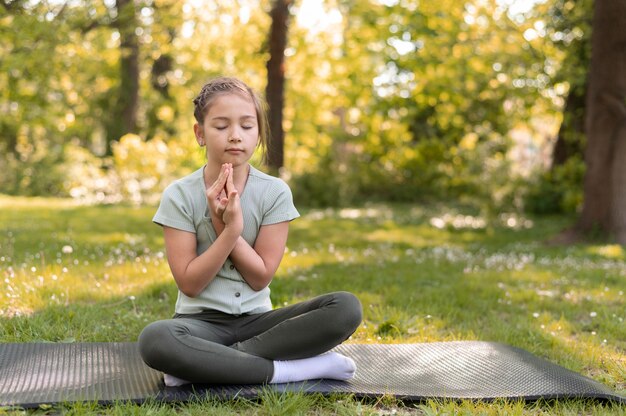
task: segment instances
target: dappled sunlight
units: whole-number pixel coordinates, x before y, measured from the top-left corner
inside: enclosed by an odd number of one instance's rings
[[[401,228],[397,226],[393,226],[393,227],[381,228],[366,235],[367,241],[378,244],[382,244],[385,242],[388,244],[404,244],[413,247],[425,247],[440,243],[443,241],[438,241],[429,237],[428,232],[421,229],[423,227],[405,226]]]
[[[557,273],[526,270],[514,274],[507,279],[502,279],[497,285],[502,294],[498,299],[499,304],[511,309],[511,312],[520,326],[541,336],[550,351],[550,357],[563,365],[571,367],[571,362],[591,362],[587,365],[605,373],[615,372],[616,366],[623,365],[626,346],[623,339],[623,311],[624,298],[622,290],[596,284],[592,285],[573,279],[559,278]],[[574,370],[586,372],[582,367]],[[532,343],[525,348],[533,348]],[[519,340],[525,343],[529,340]]]
[[[429,222],[432,226],[439,229],[443,229],[449,227],[456,229],[482,229],[486,227],[487,223],[484,218],[467,215],[453,215],[447,213],[440,217],[432,217]]]
[[[517,229],[532,228],[534,225],[533,221],[518,214],[512,213],[504,213],[497,216],[502,225],[508,228]]]
[[[141,254],[131,249],[114,248],[108,253],[101,252],[89,255],[84,253],[76,254],[70,246],[66,244],[62,257],[58,258],[56,263],[39,266],[25,263],[14,267],[0,268],[4,279],[0,284],[0,296],[4,297],[4,301],[0,303],[0,316],[7,317],[28,315],[47,307],[55,305],[67,306],[71,303],[79,302],[83,303],[100,302],[121,296],[130,299],[142,293],[145,287],[157,283],[171,282],[171,275],[163,252],[152,253],[146,248]]]
[[[624,353],[626,346],[622,340],[611,339],[594,330],[582,331],[576,328],[574,321],[561,317],[557,318],[545,313],[540,315],[536,314],[532,322],[532,329],[542,335],[552,346],[554,353],[553,360],[566,367],[584,374],[590,377],[599,378],[608,383],[616,383],[618,388],[624,389],[626,379],[616,379],[611,374],[622,369],[626,368],[626,357]],[[589,319],[598,318],[592,311],[589,315]],[[588,362],[584,367],[580,367],[580,362]]]
[[[375,219],[377,220],[392,219],[394,212],[387,207],[381,206],[379,207],[355,208],[332,209],[334,208],[319,209],[311,210],[302,216],[302,219],[315,221],[329,218],[332,219],[340,218],[345,219]]]
[[[620,388],[626,348],[624,326],[624,290],[621,284],[626,276],[626,261],[618,256],[598,255],[598,249],[545,247],[534,239],[534,228],[511,229],[505,226],[491,230],[468,228],[435,228],[428,221],[436,216],[423,207],[411,214],[412,208],[388,206],[380,207],[310,211],[293,224],[283,261],[272,284],[272,301],[277,308],[326,292],[345,289],[356,294],[363,304],[364,321],[348,342],[365,343],[398,343],[479,340],[502,342],[516,346]],[[153,209],[91,207],[86,211],[72,212],[68,218],[64,209],[53,209],[46,213],[46,238],[38,240],[39,230],[35,227],[13,228],[0,239],[0,315],[5,321],[0,329],[15,339],[106,339],[104,333],[124,328],[118,336],[133,340],[148,321],[170,316],[176,291],[162,246],[161,230],[149,222]],[[438,217],[444,218],[445,209],[437,206]],[[18,214],[12,213],[15,222],[22,221]],[[40,219],[31,211],[22,214]],[[460,218],[457,212],[447,218]]]
[[[347,219],[370,218],[374,218],[380,220],[393,218],[393,210],[386,208],[363,208],[359,209],[351,208],[345,208],[338,211],[339,218]]]
[[[611,259],[617,259],[624,260],[626,256],[625,255],[624,247],[620,245],[614,244],[609,245],[591,246],[585,250],[589,253],[605,257]]]
[[[354,289],[364,301],[373,293],[377,294],[375,302],[364,302],[365,323],[353,337],[354,342],[422,342],[489,339],[504,337],[503,341],[531,350],[567,366],[574,355],[578,361],[591,363],[577,370],[587,372],[588,367],[595,368],[595,377],[609,377],[623,362],[623,353],[626,348],[619,336],[624,317],[609,310],[618,311],[624,303],[623,291],[615,284],[607,284],[577,275],[581,270],[610,272],[619,277],[624,263],[567,256],[542,256],[532,252],[499,251],[491,252],[484,250],[472,251],[457,247],[412,248],[404,250],[396,260],[373,246],[369,246],[370,256],[386,259],[380,276],[364,273],[364,261],[376,267],[377,262],[365,259],[361,262],[361,268],[346,266],[345,276],[352,276]],[[502,329],[483,327],[482,320],[503,319],[507,322]],[[314,285],[340,278],[329,276],[317,268]],[[451,268],[458,271],[441,281],[440,273]],[[481,317],[481,310],[475,307],[481,303],[487,308]],[[532,344],[538,337],[544,339],[539,346]],[[529,331],[537,334],[527,339],[523,335]],[[410,264],[419,264],[421,269],[415,270]],[[603,356],[606,362],[595,361]],[[561,345],[568,346],[563,351]]]
[[[582,179],[595,157],[582,158],[582,148],[614,125],[599,122],[583,135],[577,117],[598,95],[593,81],[586,102],[579,95],[603,67],[607,85],[620,84],[623,67],[611,64],[620,48],[590,48],[591,43],[611,46],[618,24],[599,24],[598,4],[622,4],[618,1],[530,0],[423,1],[411,0],[263,2],[239,1],[102,2],[5,0],[1,20],[6,71],[0,79],[6,100],[0,104],[0,189],[9,194],[65,196],[69,199],[0,196],[0,330],[22,340],[76,340],[125,336],[132,340],[147,320],[171,314],[176,290],[165,255],[162,229],[150,222],[163,188],[206,163],[207,153],[194,138],[194,96],[206,78],[219,74],[239,76],[268,100],[270,124],[277,139],[268,141],[269,161],[257,150],[250,163],[285,180],[302,215],[290,224],[289,239],[270,291],[276,307],[336,289],[356,292],[364,305],[364,323],[349,341],[375,343],[486,340],[514,344],[624,390],[626,346],[626,246],[570,242],[570,247],[553,245],[585,210],[579,210],[589,195]],[[597,181],[601,189],[618,169],[607,164]],[[274,61],[287,80],[271,75]],[[623,23],[623,12],[605,15]],[[590,109],[607,112],[607,105],[591,105]],[[615,207],[600,207],[597,213],[615,212]],[[570,413],[584,413],[577,404]],[[437,410],[410,409],[430,414]]]
[[[109,233],[100,233],[96,235],[91,234],[77,235],[73,235],[74,239],[82,241],[83,244],[96,245],[100,244],[107,245],[115,245],[122,249],[126,245],[134,246],[148,243],[147,242],[148,236],[140,234],[132,234],[121,232],[113,232]]]
[[[27,197],[11,196],[0,194],[0,209],[39,209],[44,208],[48,209],[52,208],[57,209],[65,209],[78,207],[82,204],[77,200],[66,198],[32,197]],[[0,210],[0,219],[3,213]]]
[[[338,264],[346,266],[355,265],[366,265],[374,267],[383,267],[409,259],[414,259],[419,263],[422,253],[411,248],[407,248],[402,244],[387,240],[390,242],[371,242],[361,248],[357,248],[331,243],[327,245],[317,244],[311,248],[299,246],[298,250],[287,248],[276,277],[281,278],[309,269],[313,266]],[[298,274],[297,279],[302,280],[309,280],[306,276]],[[308,277],[317,278],[314,274]]]
[[[414,310],[409,306],[404,308],[392,307],[385,305],[385,301],[375,303],[364,303],[364,309],[368,318],[362,325],[362,331],[357,332],[364,343],[393,343],[426,342],[434,340],[441,340],[441,330],[446,326],[444,317],[435,317],[426,313],[416,314]]]
[[[485,218],[478,216],[466,215],[460,214],[444,213],[443,215],[430,218],[429,222],[431,226],[440,229],[450,228],[456,230],[461,230],[465,229],[478,230],[486,228],[489,224]],[[511,213],[504,213],[499,215],[497,225],[512,229],[517,229],[530,228],[534,225],[533,221],[517,214]]]

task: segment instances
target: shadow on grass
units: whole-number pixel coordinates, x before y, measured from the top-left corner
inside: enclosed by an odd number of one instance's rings
[[[438,230],[429,221],[441,212],[405,206],[387,209],[383,206],[372,210],[335,210],[306,213],[291,226],[289,247],[296,254],[292,262],[288,252],[283,267],[272,284],[272,299],[276,307],[330,291],[347,290],[356,294],[364,305],[364,323],[351,342],[423,342],[465,339],[503,342],[523,348],[572,369],[623,384],[619,371],[605,363],[624,355],[626,334],[616,318],[623,317],[623,299],[614,295],[624,277],[613,271],[624,258],[607,259],[601,251],[590,253],[587,246],[549,247],[541,243],[564,228],[567,219],[536,219],[532,228],[515,229],[493,224],[477,230],[447,226]],[[130,263],[145,248],[155,251],[163,249],[161,229],[150,222],[154,207],[136,208],[115,206],[44,209],[39,208],[0,212],[0,250],[16,264],[23,262],[27,270],[34,263],[65,258],[62,249],[64,245],[72,246],[74,261],[92,260],[85,270],[94,271],[101,267],[104,256],[121,248],[129,248],[129,252],[113,259]],[[4,342],[57,341],[134,341],[147,322],[171,317],[177,292],[173,281],[156,284],[143,283],[131,294],[103,299],[87,293],[65,304],[46,306],[27,316],[4,319],[0,324],[0,337]],[[119,276],[132,278],[135,270],[129,267],[118,272]],[[609,269],[593,264],[606,260]],[[162,271],[161,266],[148,271]]]
[[[323,264],[308,269],[305,273],[277,279],[273,284],[276,304],[304,299],[327,291],[346,290],[353,292],[362,300],[364,311],[364,322],[350,342],[397,343],[430,342],[461,340],[475,340],[499,342],[519,347],[572,370],[596,379],[616,390],[623,390],[623,366],[624,348],[623,343],[624,329],[605,321],[595,322],[595,330],[589,329],[580,317],[580,308],[562,299],[516,301],[509,304],[501,285],[525,285],[533,282],[517,276],[465,274],[461,265],[431,266],[421,268],[409,263],[399,263],[339,265]],[[604,310],[607,306],[599,299],[587,302],[585,307],[591,310]],[[619,311],[619,305],[613,305],[612,309],[606,309],[608,314]],[[608,338],[609,342],[603,342],[597,332]]]

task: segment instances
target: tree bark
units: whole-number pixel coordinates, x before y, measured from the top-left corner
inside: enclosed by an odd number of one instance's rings
[[[293,0],[275,0],[274,4],[270,13],[272,23],[269,36],[269,50],[270,56],[267,62],[267,76],[266,97],[268,104],[269,137],[267,163],[271,171],[278,172],[284,165],[284,141],[283,118],[285,79],[285,51],[287,44],[287,36],[289,21],[289,9]]]
[[[587,169],[584,185],[584,204],[577,227],[579,231],[586,234],[591,232],[607,234],[622,244],[626,244],[626,31],[619,29],[626,27],[626,0],[595,0],[592,28],[592,50],[587,99],[586,130],[588,144],[585,155]]]
[[[572,88],[568,94],[563,112],[563,120],[560,126],[555,145],[553,149],[551,165],[551,170],[563,165],[572,157],[583,154],[585,115],[586,85],[581,88]]]
[[[138,25],[134,0],[116,0],[117,18],[116,24],[120,37],[120,82],[116,107],[114,111],[115,116],[109,134],[108,152],[110,152],[110,142],[118,139],[126,133],[137,133],[137,120],[139,97],[139,42],[135,31]]]

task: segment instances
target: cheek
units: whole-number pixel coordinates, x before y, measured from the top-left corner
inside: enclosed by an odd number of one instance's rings
[[[258,129],[252,129],[250,132],[250,136],[257,144],[260,140],[260,136],[259,131]]]
[[[212,135],[212,129],[211,131],[210,127],[206,126],[207,127],[203,128],[203,134],[205,138],[210,138]]]

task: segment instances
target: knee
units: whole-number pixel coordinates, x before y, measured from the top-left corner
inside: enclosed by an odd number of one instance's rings
[[[170,337],[170,332],[164,321],[158,321],[150,324],[143,329],[139,336],[138,341],[139,352],[144,362],[149,366],[158,369],[160,363],[165,359],[164,355],[167,351],[164,347],[167,343],[167,338]]]
[[[360,302],[356,296],[348,292],[336,292],[334,295],[338,312],[337,316],[338,320],[342,325],[342,327],[349,335],[356,331],[362,320],[362,307]]]

